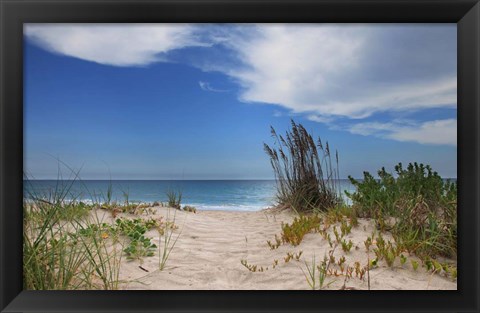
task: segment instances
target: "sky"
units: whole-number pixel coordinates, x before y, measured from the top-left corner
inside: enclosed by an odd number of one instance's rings
[[[340,176],[362,178],[364,170],[374,174],[382,167],[392,172],[397,163],[417,162],[428,164],[443,177],[457,177],[457,77],[456,24],[24,24],[24,171],[28,176],[38,179],[56,179],[60,164],[66,164],[86,179],[274,179],[268,156],[263,151],[263,143],[273,144],[270,125],[282,134],[289,129],[291,119],[303,125],[313,136],[329,142],[331,149],[338,150]]]

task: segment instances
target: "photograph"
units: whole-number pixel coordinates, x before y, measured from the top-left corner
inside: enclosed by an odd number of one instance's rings
[[[362,290],[457,290],[457,23],[29,23],[23,23],[23,290]]]

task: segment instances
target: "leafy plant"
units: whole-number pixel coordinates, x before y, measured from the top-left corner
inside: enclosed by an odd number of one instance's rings
[[[380,233],[378,236],[377,241],[376,243],[377,247],[373,249],[374,252],[376,256],[376,260],[380,260],[384,259],[389,267],[393,267],[394,262],[397,257],[401,255],[401,249],[397,246],[395,246],[392,242],[388,241],[385,241]]]
[[[343,251],[345,252],[349,252],[351,249],[353,245],[353,243],[350,239],[347,243],[347,241],[343,239],[341,242],[342,248]]]
[[[372,238],[370,237],[368,237],[364,242],[365,247],[367,251],[370,251],[370,246],[371,246],[373,242],[372,243]]]
[[[129,245],[123,250],[127,254],[127,258],[131,260],[136,259],[140,260],[146,256],[153,256],[155,251],[157,247],[153,242],[152,244],[151,238],[145,237],[145,233],[155,225],[144,221],[141,219],[136,219],[132,220],[126,219],[116,219],[116,225],[120,231],[130,239]]]
[[[275,234],[275,243],[272,243],[272,242],[268,240],[267,243],[269,246],[271,250],[275,250],[276,249],[282,244],[282,240],[276,235],[278,234]]]
[[[417,271],[419,264],[417,261],[412,259],[411,262],[412,266],[415,272],[416,271]]]
[[[421,257],[434,256],[456,257],[457,249],[457,183],[443,180],[430,166],[416,163],[410,163],[405,170],[400,162],[395,168],[396,178],[383,168],[378,172],[379,180],[375,179],[371,174],[365,171],[363,182],[349,177],[352,184],[356,186],[356,192],[346,194],[353,200],[353,207],[360,216],[375,218],[381,230],[390,230],[397,244],[411,253],[415,253]],[[386,223],[389,217],[393,218],[393,226]]]
[[[287,256],[284,259],[285,263],[287,263],[291,260],[293,259],[297,261],[299,261],[301,256],[303,252],[304,251],[299,251],[299,252],[295,254],[291,252],[287,252]]]
[[[352,226],[353,225],[349,225],[347,221],[343,219],[342,218],[340,227],[342,235],[343,236],[347,235],[351,232]]]
[[[281,236],[283,242],[293,244],[291,245],[296,246],[300,244],[306,234],[319,228],[321,222],[321,218],[317,215],[307,216],[295,217],[293,222],[290,224],[287,223],[283,224],[282,222],[282,232]]]

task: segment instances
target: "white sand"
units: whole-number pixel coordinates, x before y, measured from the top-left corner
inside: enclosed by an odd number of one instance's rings
[[[290,212],[270,209],[256,212],[199,211],[192,213],[156,207],[156,213],[145,218],[164,216],[170,211],[170,219],[176,211],[176,223],[179,227],[174,233],[172,238],[179,237],[163,271],[159,271],[159,262],[158,249],[154,257],[144,257],[143,262],[122,260],[120,275],[120,279],[129,282],[121,285],[123,289],[148,289],[152,290],[181,289],[197,290],[202,289],[251,289],[274,290],[310,289],[302,270],[306,272],[305,261],[310,262],[314,253],[318,263],[331,248],[326,240],[318,233],[307,234],[299,246],[295,247],[289,244],[284,244],[272,251],[267,244],[267,239],[275,243],[274,236],[281,233],[281,222],[292,222],[294,215]],[[437,274],[427,273],[420,265],[417,271],[413,270],[409,260],[402,267],[397,259],[393,269],[389,267],[381,260],[378,267],[370,270],[370,288],[374,290],[383,289],[406,290],[457,290],[457,281]],[[354,247],[346,254],[339,246],[335,251],[336,260],[345,254],[347,266],[357,261],[363,266],[367,264],[367,254],[364,244],[365,239],[373,233],[373,222],[360,218],[359,223],[345,239],[354,241]],[[352,278],[345,282],[344,276],[328,276],[325,284],[329,284],[325,289],[340,289],[343,285],[357,289],[368,289],[367,279]],[[269,268],[263,272],[251,272],[240,263],[243,258],[250,264]],[[288,252],[297,253],[304,251],[299,261],[291,260],[286,264],[284,260]],[[147,234],[156,245],[160,244],[157,230],[150,230]],[[114,221],[109,212],[101,210],[102,220],[107,221]],[[273,260],[278,260],[277,268],[272,268]],[[118,216],[137,217],[133,215],[121,214]],[[375,258],[374,253],[370,251],[370,259]],[[138,265],[149,271],[145,272]],[[385,240],[390,238],[384,234]]]

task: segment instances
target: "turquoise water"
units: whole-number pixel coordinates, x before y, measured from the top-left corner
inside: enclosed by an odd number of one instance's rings
[[[105,180],[63,181],[58,182],[54,180],[30,180],[24,182],[24,194],[27,199],[31,193],[44,198],[58,189],[63,190],[67,189],[66,200],[75,199],[88,202],[92,201],[103,202],[107,199],[107,192],[111,183],[112,188],[112,200],[123,203],[125,199],[124,192],[129,194],[129,202],[142,202],[167,201],[166,193],[170,190],[182,191],[182,204],[194,206],[201,210],[230,210],[255,211],[275,205],[275,199],[276,185],[274,180],[178,180],[174,181],[158,180],[115,180],[111,181]],[[340,180],[340,190],[355,190],[352,184],[347,180]]]

